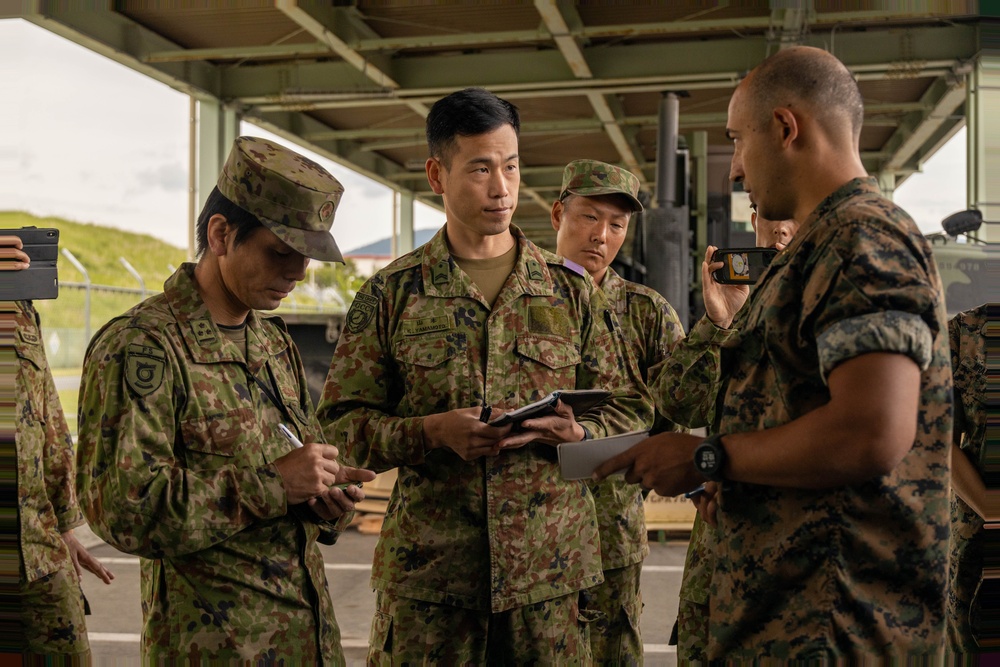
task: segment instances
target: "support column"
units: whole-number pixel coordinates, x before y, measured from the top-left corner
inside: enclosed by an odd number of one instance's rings
[[[984,221],[1000,223],[1000,114],[996,113],[1000,106],[1000,51],[984,49],[969,77],[967,104],[967,114],[968,206],[982,211]],[[982,240],[1000,244],[1000,224],[984,225],[976,235]],[[984,25],[980,29],[1000,32],[1000,28]],[[987,42],[984,35],[979,38],[982,45]]]
[[[893,172],[884,171],[877,173],[877,178],[882,195],[891,201],[894,197],[894,192],[896,185],[896,174]]]
[[[239,117],[235,111],[227,108],[217,101],[206,101],[200,100],[198,105],[199,109],[198,126],[198,195],[197,199],[199,212],[216,184],[220,172],[234,141],[238,135]]]
[[[401,191],[399,194],[400,199],[399,210],[399,235],[398,252],[400,256],[406,254],[414,249],[414,211],[415,199],[413,193]]]

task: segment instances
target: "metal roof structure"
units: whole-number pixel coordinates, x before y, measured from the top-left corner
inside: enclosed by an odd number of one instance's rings
[[[963,126],[968,66],[983,47],[976,0],[916,0],[906,3],[872,0],[849,3],[819,0],[730,3],[725,1],[624,3],[544,0],[493,3],[351,0],[301,2],[294,0],[176,3],[118,0],[99,10],[81,10],[55,0],[15,0],[13,10],[0,0],[0,15],[22,17],[202,100],[218,100],[241,115],[392,187],[440,208],[425,179],[424,119],[431,104],[445,94],[467,86],[484,86],[517,105],[521,112],[522,193],[515,221],[545,245],[550,204],[558,193],[563,165],[582,156],[620,164],[640,175],[647,190],[656,182],[658,104],[664,92],[679,92],[681,135],[707,137],[708,153],[726,156],[732,149],[724,134],[728,101],[742,74],[785,45],[807,44],[829,49],[855,72],[867,106],[860,148],[868,171],[900,182]],[[722,176],[711,180],[715,189],[727,187]]]

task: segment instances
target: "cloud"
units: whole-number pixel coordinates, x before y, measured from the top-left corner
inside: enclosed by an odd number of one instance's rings
[[[174,163],[161,164],[151,169],[138,170],[135,175],[139,185],[144,187],[159,188],[167,192],[188,191],[188,175],[187,170],[184,166]]]

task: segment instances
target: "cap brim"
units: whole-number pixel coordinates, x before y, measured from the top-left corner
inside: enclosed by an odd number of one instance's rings
[[[644,210],[644,208],[639,200],[630,194],[619,189],[593,186],[593,187],[576,188],[568,189],[562,193],[568,192],[579,196],[616,195],[621,195],[630,201],[633,206],[633,211],[639,212]]]
[[[344,263],[343,256],[332,235],[329,231],[317,231],[296,229],[285,226],[264,218],[259,218],[261,223],[292,248],[307,257],[320,261]]]

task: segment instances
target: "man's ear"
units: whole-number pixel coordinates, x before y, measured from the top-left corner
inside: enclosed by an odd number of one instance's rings
[[[425,163],[425,169],[428,181],[434,193],[440,195],[444,193],[444,189],[441,177],[442,172],[444,168],[440,160],[431,156]]]
[[[783,148],[787,148],[797,139],[799,131],[799,124],[797,118],[792,110],[784,107],[776,107],[773,112],[773,117],[781,133],[780,141]]]
[[[556,232],[560,231],[561,224],[561,220],[564,210],[564,203],[560,200],[556,200],[553,204],[550,215],[551,219],[551,225]]]
[[[207,238],[209,249],[215,256],[224,256],[228,250],[229,223],[226,217],[220,214],[215,214],[210,217],[207,226]]]

